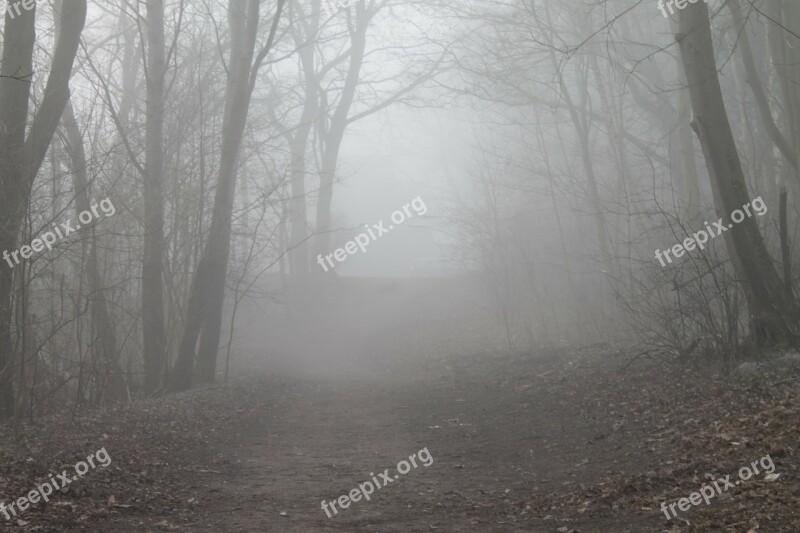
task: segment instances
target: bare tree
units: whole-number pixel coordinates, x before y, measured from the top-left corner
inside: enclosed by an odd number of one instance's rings
[[[744,289],[751,318],[752,333],[760,344],[770,344],[784,340],[793,333],[794,297],[786,292],[769,255],[756,221],[749,217],[734,226],[730,221],[730,214],[750,201],[743,170],[727,114],[717,71],[712,40],[708,6],[702,2],[681,10],[679,17],[679,32],[676,36],[685,67],[694,116],[692,126],[700,141],[706,161],[718,214],[731,229],[725,235],[725,241],[735,269]]]
[[[164,110],[165,48],[164,21],[164,0],[147,0],[147,61],[145,71],[147,87],[146,120],[146,156],[143,194],[144,202],[144,244],[142,270],[142,325],[145,374],[144,391],[151,394],[159,387],[166,362],[165,346],[162,255],[164,250],[164,203],[162,187],[164,138],[163,132]]]
[[[93,359],[98,362],[105,361],[109,370],[109,395],[112,400],[124,400],[128,398],[127,389],[119,359],[118,348],[108,307],[108,300],[99,265],[97,240],[92,226],[85,225],[80,230],[84,235],[82,242],[82,264],[86,265],[85,271],[88,279],[89,295],[91,310]],[[87,164],[82,135],[75,117],[71,102],[67,102],[62,120],[65,133],[67,150],[72,164],[73,187],[75,195],[76,219],[81,212],[88,211],[90,207],[89,192],[89,180],[87,174]]]
[[[34,115],[30,129],[26,132],[32,79],[34,75],[32,61],[35,36],[34,26],[36,9],[25,10],[15,18],[6,13],[0,85],[0,121],[4,126],[0,132],[0,171],[3,177],[0,186],[0,249],[13,250],[17,248],[19,230],[28,207],[34,180],[42,163],[69,97],[69,81],[86,15],[86,0],[71,0],[64,6],[59,22],[60,28],[53,55],[50,72],[42,100]],[[13,410],[13,359],[11,334],[13,277],[11,268],[3,264],[0,268],[0,419],[10,416]]]
[[[228,12],[231,46],[222,133],[222,153],[211,225],[208,238],[193,281],[187,311],[187,318],[174,370],[171,375],[171,388],[176,391],[188,388],[192,383],[195,364],[195,350],[199,339],[199,351],[197,355],[197,378],[202,382],[214,382],[219,344],[226,274],[230,248],[231,224],[236,178],[237,158],[246,123],[250,100],[260,67],[273,45],[285,0],[278,0],[268,40],[253,61],[259,18],[259,0],[250,0],[246,3],[230,2]]]

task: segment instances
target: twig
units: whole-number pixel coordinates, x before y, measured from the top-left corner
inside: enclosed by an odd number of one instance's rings
[[[790,378],[786,379],[770,384],[770,387],[772,387],[783,384],[791,382],[800,380],[800,378],[796,377],[794,378]]]
[[[641,357],[649,355],[657,350],[655,349],[651,349],[640,353],[633,358],[617,372],[621,372],[627,369],[634,362]]]

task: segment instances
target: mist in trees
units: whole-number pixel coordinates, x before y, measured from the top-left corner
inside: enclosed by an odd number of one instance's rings
[[[76,219],[106,196],[118,207],[115,216],[98,220],[16,267],[0,265],[0,414],[17,422],[65,410],[75,412],[227,380],[230,370],[269,351],[303,350],[308,363],[323,348],[334,357],[362,349],[355,340],[376,336],[414,302],[381,309],[381,295],[405,290],[407,279],[461,280],[483,296],[469,304],[483,309],[498,346],[514,351],[605,342],[639,346],[649,353],[732,366],[762,348],[794,342],[797,323],[794,271],[800,137],[798,6],[791,2],[697,2],[665,18],[651,3],[517,0],[445,2],[358,0],[332,10],[319,0],[208,2],[111,0],[92,5],[68,0],[5,16],[0,84],[1,247],[12,253],[51,226]],[[335,268],[320,268],[317,262],[416,198],[424,198],[428,212],[403,224]],[[653,250],[670,249],[719,219],[731,230],[662,266]],[[731,212],[760,196],[768,214],[731,222]],[[339,329],[352,339],[338,348],[321,345],[321,333]]]
[[[734,458],[765,469],[744,506],[724,498],[675,527],[795,531],[797,502],[788,498],[792,456],[797,436],[798,373],[779,365],[798,362],[797,244],[800,194],[800,5],[794,0],[448,0],[101,0],[24,0],[5,9],[0,42],[0,423],[0,517],[10,496],[47,474],[76,465],[75,485],[8,523],[29,530],[267,530],[373,529],[491,531],[665,530],[659,508],[700,478],[732,471]],[[358,481],[392,463],[400,474],[376,498],[346,509]],[[105,453],[102,468],[77,472],[91,450]]]

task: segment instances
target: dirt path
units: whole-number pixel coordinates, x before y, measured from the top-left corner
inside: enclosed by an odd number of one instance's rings
[[[302,531],[324,530],[369,531],[474,531],[491,527],[517,530],[501,516],[505,490],[526,487],[532,482],[516,467],[503,460],[509,456],[502,451],[511,443],[487,442],[485,432],[464,418],[466,410],[475,409],[451,390],[432,388],[424,382],[401,383],[378,376],[366,381],[362,376],[358,381],[301,379],[297,378],[283,383],[292,390],[290,399],[259,420],[248,421],[223,444],[235,466],[223,484],[217,484],[219,509],[238,509],[212,524],[237,530]],[[321,500],[331,501],[388,468],[390,477],[397,475],[396,464],[426,447],[434,461],[427,467],[420,464],[374,493],[370,502],[358,501],[329,519],[321,507]],[[484,508],[493,509],[487,517]]]
[[[110,468],[95,470],[48,503],[35,505],[18,521],[0,521],[1,531],[429,531],[638,532],[661,531],[796,531],[800,528],[797,448],[800,395],[800,371],[783,372],[775,384],[740,383],[644,359],[623,373],[618,371],[630,357],[601,347],[547,354],[450,356],[383,360],[353,360],[315,366],[295,357],[263,364],[226,388],[220,386],[200,389],[74,420],[57,420],[15,448],[3,447],[0,481],[5,499],[22,494],[49,472],[59,472],[102,445],[113,459]],[[690,495],[710,475],[729,474],[770,452],[781,476],[777,483],[756,479],[668,522],[659,510],[659,503]],[[387,469],[391,479],[399,462],[426,448],[434,462],[416,467],[328,519],[321,507]]]
[[[627,450],[622,459],[616,439],[607,439],[614,429],[608,421],[583,417],[577,398],[553,396],[553,387],[563,389],[564,360],[543,358],[524,360],[527,375],[481,374],[475,360],[463,360],[454,365],[430,364],[426,371],[412,375],[397,368],[384,373],[340,372],[338,376],[305,373],[288,377],[255,379],[244,389],[254,402],[259,391],[268,391],[259,397],[258,406],[214,443],[218,464],[208,467],[220,473],[198,482],[196,489],[205,492],[198,520],[186,525],[191,529],[251,531],[314,531],[318,530],[379,531],[554,531],[561,525],[555,517],[537,513],[519,503],[533,494],[546,494],[571,484],[596,481],[611,471],[641,468],[635,450]],[[331,501],[386,469],[395,474],[397,463],[425,447],[434,459],[429,468],[421,465],[376,491],[369,503],[361,499],[329,519],[321,508],[321,500]],[[652,513],[644,513],[654,524],[660,520]],[[488,361],[495,366],[503,361]]]

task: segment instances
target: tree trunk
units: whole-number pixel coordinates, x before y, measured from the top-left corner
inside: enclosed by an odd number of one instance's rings
[[[307,301],[307,288],[309,272],[309,258],[308,247],[306,242],[308,227],[305,178],[306,170],[305,159],[306,145],[308,137],[308,128],[301,124],[299,131],[295,133],[294,139],[291,145],[291,184],[290,217],[290,253],[292,270],[291,293],[290,303],[292,307],[298,307],[303,310]],[[306,116],[305,110],[303,116]]]
[[[671,137],[674,142],[670,142],[670,157],[672,163],[678,163],[674,168],[681,177],[681,190],[683,214],[693,223],[699,223],[702,219],[702,205],[698,174],[695,159],[695,147],[690,126],[691,118],[691,98],[686,85],[685,69],[682,62],[678,58],[677,67],[682,87],[677,92],[677,122]]]
[[[752,90],[758,111],[769,137],[780,151],[797,175],[798,165],[797,154],[792,144],[783,134],[778,127],[773,117],[770,107],[767,93],[758,75],[755,61],[746,25],[747,21],[743,15],[741,8],[737,0],[729,0],[728,5],[736,23],[743,26],[737,34],[739,51],[744,65],[748,83]]]
[[[795,66],[800,56],[796,49],[800,46],[800,38],[796,37],[800,29],[800,22],[791,19],[792,11],[798,8],[790,3],[779,0],[765,3],[764,9],[768,16],[778,22],[769,24],[767,28],[771,62],[775,69],[776,74],[775,78],[782,98],[785,118],[784,123],[788,132],[787,136],[796,156],[800,157],[800,90],[798,86],[800,69]],[[800,183],[800,158],[793,166],[795,183]],[[795,11],[795,16],[800,15]]]
[[[319,16],[315,11],[308,19],[309,28],[302,34],[294,32],[294,40],[297,47],[304,78],[304,94],[303,109],[299,124],[294,134],[287,133],[291,154],[290,250],[290,263],[292,267],[292,274],[290,292],[290,306],[305,310],[308,303],[308,287],[310,268],[308,239],[308,217],[306,199],[306,156],[311,129],[319,119],[320,108],[319,101],[319,88],[315,68],[315,50],[313,45],[307,42],[309,35],[319,31]]]
[[[615,281],[620,279],[617,273],[616,262],[611,254],[612,245],[610,241],[604,210],[592,159],[589,135],[589,122],[585,118],[581,120],[568,88],[564,81],[563,76],[559,75],[561,94],[564,99],[579,141],[581,156],[587,182],[593,213],[594,224],[597,235],[597,241],[599,246],[604,267],[611,272],[612,276]],[[581,78],[582,83],[587,83],[586,78]]]
[[[141,295],[142,299],[142,318],[144,373],[144,389],[147,394],[152,394],[160,387],[166,361],[164,320],[162,255],[164,243],[164,203],[162,187],[163,160],[164,83],[165,69],[164,0],[147,0],[147,33],[148,37],[146,75],[147,92],[146,113],[146,156],[143,197],[144,203],[144,233]]]
[[[172,390],[186,389],[192,385],[195,349],[200,339],[196,374],[200,382],[214,382],[221,326],[222,311],[231,235],[231,217],[233,209],[238,154],[244,133],[251,94],[259,62],[250,70],[253,58],[259,18],[259,0],[250,0],[246,3],[231,0],[228,11],[231,37],[231,50],[226,91],[219,175],[208,240],[192,283],[184,335],[181,340],[175,368],[170,377]],[[278,5],[267,47],[260,52],[259,59],[263,59],[274,38],[284,1],[278,0]]]
[[[749,308],[752,330],[758,343],[765,344],[777,342],[788,337],[792,327],[793,298],[783,290],[783,286],[766,248],[756,221],[751,217],[745,217],[740,223],[733,225],[730,220],[730,213],[748,203],[751,198],[747,190],[743,171],[726,111],[716,67],[707,4],[697,3],[679,11],[679,32],[676,36],[685,68],[694,114],[692,126],[700,141],[710,176],[715,205],[726,226],[731,228],[725,235],[725,241],[738,277],[742,282]]]
[[[339,103],[330,119],[330,125],[327,132],[321,132],[324,140],[320,178],[320,188],[317,202],[316,223],[317,234],[315,240],[317,254],[329,254],[331,215],[334,184],[339,153],[346,129],[349,124],[348,117],[355,95],[366,49],[366,34],[370,18],[362,1],[355,5],[355,27],[350,33],[351,42],[348,68]],[[323,270],[318,268],[317,272],[318,290],[322,291],[322,284],[326,278]]]
[[[86,269],[90,294],[89,298],[92,328],[92,343],[95,360],[101,357],[107,361],[108,373],[108,391],[111,399],[118,401],[127,399],[127,389],[119,359],[113,325],[109,314],[105,289],[103,285],[98,262],[97,241],[92,227],[84,225],[79,231],[83,234],[83,259]],[[85,152],[82,138],[71,103],[67,102],[62,120],[67,140],[67,148],[72,164],[73,187],[75,195],[76,219],[81,212],[90,210]]]
[[[4,126],[0,131],[0,175],[2,179],[0,186],[0,249],[11,251],[16,249],[19,229],[28,207],[34,179],[42,163],[69,96],[69,81],[86,15],[86,0],[70,0],[63,8],[49,75],[39,109],[35,114],[27,138],[25,134],[31,85],[29,78],[33,75],[32,58],[35,36],[34,22],[36,9],[24,10],[14,19],[6,15],[0,79],[0,121]],[[13,352],[11,333],[13,281],[12,269],[4,261],[0,267],[0,418],[8,418],[13,412]]]

